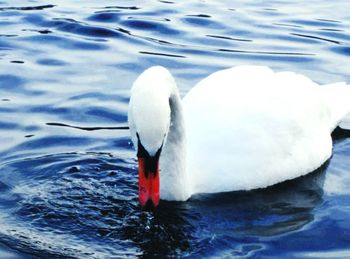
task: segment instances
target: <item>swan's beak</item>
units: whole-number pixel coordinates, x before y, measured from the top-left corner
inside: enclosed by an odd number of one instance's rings
[[[159,186],[159,159],[150,158],[150,157],[145,158],[143,157],[138,157],[139,173],[139,200],[143,208],[147,205],[150,205],[154,207],[158,206],[160,197]]]

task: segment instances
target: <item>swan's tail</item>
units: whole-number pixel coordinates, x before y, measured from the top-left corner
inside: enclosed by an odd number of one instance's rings
[[[321,92],[330,108],[332,122],[331,120],[331,132],[338,126],[346,130],[350,130],[350,85],[346,85],[345,83],[335,83],[333,84],[325,85],[321,86]]]
[[[348,113],[344,119],[343,119],[339,125],[339,127],[341,127],[343,129],[350,130],[350,113]]]

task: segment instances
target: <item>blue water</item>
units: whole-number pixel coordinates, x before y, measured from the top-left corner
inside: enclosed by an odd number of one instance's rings
[[[256,64],[267,65],[278,71],[289,70],[305,74],[318,83],[342,81],[350,82],[350,4],[348,0],[329,1],[325,0],[297,1],[272,0],[220,1],[132,1],[0,0],[0,244],[0,258],[60,258],[64,257],[81,258],[158,257],[221,258],[242,257],[280,257],[345,258],[350,256],[350,139],[338,139],[334,146],[334,155],[326,165],[308,176],[267,189],[250,192],[197,196],[186,202],[162,202],[156,211],[141,211],[138,205],[136,161],[127,130],[119,130],[114,128],[126,125],[129,90],[133,81],[140,72],[152,65],[164,65],[174,74],[183,95],[199,80],[213,71],[240,64]]]

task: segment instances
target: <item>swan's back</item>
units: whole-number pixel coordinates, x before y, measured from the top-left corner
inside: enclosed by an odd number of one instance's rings
[[[320,166],[331,156],[332,144],[330,133],[333,128],[331,114],[319,86],[306,77],[288,72],[275,73],[267,67],[249,66],[241,66],[214,73],[197,84],[188,94],[183,101],[187,134],[187,169],[192,180],[192,193],[205,192],[218,192],[261,188],[303,175],[316,169]]]

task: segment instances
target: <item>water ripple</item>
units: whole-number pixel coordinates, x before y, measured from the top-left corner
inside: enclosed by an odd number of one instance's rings
[[[98,42],[93,43],[87,42],[81,40],[71,39],[63,37],[56,36],[48,34],[44,34],[42,35],[37,35],[33,36],[23,37],[22,40],[27,41],[32,43],[34,42],[38,42],[45,41],[47,45],[48,44],[63,48],[77,49],[92,50],[96,50],[94,51],[101,50],[109,48],[101,42],[96,43]]]
[[[300,34],[296,33],[292,33],[290,34],[296,36],[300,37],[304,37],[306,38],[313,39],[323,41],[324,41],[336,44],[340,44],[340,42],[338,41],[333,40],[329,39],[316,36],[308,35]]]
[[[151,52],[141,51],[138,53],[151,55],[162,56],[170,57],[179,58],[186,58],[186,57],[182,55],[178,55],[170,54],[163,53]]]
[[[0,7],[0,11],[14,10],[25,11],[42,10],[55,7],[55,5],[42,5],[38,6],[32,6],[16,7]]]
[[[99,22],[104,22],[113,23],[118,21],[122,18],[119,16],[121,16],[119,12],[111,11],[101,11],[97,12],[93,15],[87,18],[87,20]]]
[[[159,34],[174,35],[178,35],[180,32],[177,30],[172,29],[168,26],[162,23],[162,21],[149,20],[138,18],[128,17],[130,18],[126,20],[121,22],[121,25],[124,26],[129,29],[133,30],[142,30],[153,31]]]

